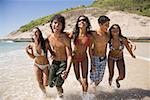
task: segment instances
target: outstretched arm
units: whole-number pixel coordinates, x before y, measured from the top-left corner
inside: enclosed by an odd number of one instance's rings
[[[131,40],[127,39],[127,40],[129,44],[129,46],[130,46],[132,51],[136,50],[136,46]]]
[[[129,46],[129,43],[127,39],[123,39],[123,42],[131,56],[134,58],[136,58],[132,51],[132,47]]]

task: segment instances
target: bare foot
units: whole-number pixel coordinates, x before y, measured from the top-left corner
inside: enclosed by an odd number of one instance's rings
[[[118,80],[116,78],[116,84],[117,88],[120,88],[120,84]]]
[[[93,83],[91,85],[93,94],[96,94],[96,87],[95,82],[91,82]]]
[[[95,80],[95,86],[98,86],[100,82],[98,79],[96,82]]]
[[[112,84],[112,80],[110,80],[109,83],[110,87]]]
[[[61,87],[55,87],[57,88],[58,96],[61,98],[63,98],[63,88]]]
[[[46,89],[42,89],[43,94],[46,94]]]
[[[46,94],[46,90],[44,86],[42,85],[40,85],[40,88],[43,93]]]

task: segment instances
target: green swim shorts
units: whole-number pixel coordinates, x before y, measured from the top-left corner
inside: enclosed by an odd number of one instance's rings
[[[67,65],[67,61],[56,61],[54,60],[50,66],[49,73],[49,78],[48,83],[49,81],[49,86],[52,87],[57,86],[55,87],[59,86],[62,86],[64,82],[64,81],[61,76],[62,72],[66,69]]]

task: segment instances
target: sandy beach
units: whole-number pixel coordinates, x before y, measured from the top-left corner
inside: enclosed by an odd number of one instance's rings
[[[137,56],[136,60],[132,58],[127,54],[126,56],[125,54],[126,72],[126,78],[122,81],[120,81],[121,85],[121,88],[117,89],[116,86],[115,81],[113,83],[111,88],[108,84],[108,70],[107,65],[105,71],[104,78],[100,85],[97,88],[97,92],[94,97],[92,90],[92,89],[90,85],[90,79],[89,82],[89,91],[88,96],[85,97],[82,95],[81,88],[78,82],[75,78],[73,67],[71,69],[68,77],[65,82],[63,86],[64,88],[64,96],[63,100],[149,100],[150,98],[150,67],[149,69],[150,64],[150,60],[145,60]],[[42,98],[41,93],[36,80],[35,77],[33,67],[33,62],[26,54],[23,45],[22,48],[17,50],[5,53],[1,53],[0,56],[0,74],[1,72],[0,79],[0,100],[58,100],[57,95],[56,89],[47,87],[47,91],[48,95],[47,97],[43,97]],[[114,81],[119,73],[118,72],[115,66],[115,70]],[[148,56],[147,52],[145,51],[148,51],[146,48],[141,51],[140,52],[146,53]],[[135,53],[138,55],[140,53],[139,52]],[[137,49],[139,46],[141,45],[137,45]]]
[[[44,2],[39,0],[30,0],[24,0],[31,3],[21,2],[22,0],[16,0],[9,2],[9,0],[0,0],[0,6],[2,3],[2,12],[3,14],[1,19],[2,27],[2,33],[0,30],[0,34],[4,34],[7,36],[0,37],[0,100],[150,100],[150,36],[150,14],[148,13],[150,5],[150,0],[119,0],[89,0],[89,1],[94,2],[90,5],[82,4],[79,3],[85,2],[89,2],[86,0],[71,0],[71,2],[76,1],[72,4],[66,4],[69,0],[61,3],[60,1],[55,3],[50,0],[44,0]],[[110,20],[110,27],[114,24],[118,24],[121,29],[121,33],[126,37],[132,40],[141,41],[146,41],[144,42],[134,42],[136,45],[136,50],[134,51],[136,59],[132,58],[125,48],[124,51],[124,56],[126,68],[126,75],[124,80],[120,81],[121,87],[117,89],[115,80],[118,76],[118,71],[116,65],[115,68],[113,80],[111,88],[108,83],[108,77],[109,75],[108,66],[107,64],[103,80],[96,88],[96,93],[94,93],[91,84],[89,76],[90,72],[90,62],[89,64],[89,68],[88,79],[89,87],[87,95],[82,93],[82,88],[79,83],[76,79],[74,71],[72,66],[69,74],[63,86],[64,90],[64,98],[58,98],[57,93],[55,86],[54,88],[46,87],[47,95],[48,96],[44,96],[39,88],[36,78],[33,65],[35,61],[26,54],[25,49],[28,43],[26,42],[31,41],[32,30],[35,26],[40,29],[45,39],[51,34],[50,24],[51,18],[54,14],[62,14],[65,18],[65,32],[72,32],[76,24],[77,19],[80,15],[84,15],[88,17],[90,21],[91,25],[91,30],[96,30],[100,27],[98,23],[98,18],[103,15],[109,16]],[[7,35],[6,35],[7,32],[11,32]],[[75,7],[76,3],[79,5]],[[66,8],[60,8],[64,6]],[[29,18],[31,20],[26,20]],[[56,7],[53,5],[57,5]]]
[[[132,59],[131,57],[125,56],[126,62],[126,76],[125,80],[121,81],[121,88],[119,89],[116,88],[115,80],[111,88],[108,84],[108,68],[106,67],[104,78],[100,85],[97,88],[97,90],[96,97],[93,97],[92,87],[90,85],[89,90],[89,96],[84,98],[82,98],[81,91],[80,92],[81,88],[78,83],[75,79],[74,73],[72,69],[67,80],[66,81],[64,85],[65,93],[65,99],[62,100],[142,100],[146,100],[150,99],[150,74],[150,67],[149,69],[150,62],[138,59]],[[116,77],[117,77],[118,73],[117,69],[115,67],[115,70],[114,81]],[[49,93],[51,93],[50,90]],[[89,82],[90,84],[90,81]]]

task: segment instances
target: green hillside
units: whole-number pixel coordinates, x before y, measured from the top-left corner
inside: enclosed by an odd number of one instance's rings
[[[49,15],[38,19],[36,20],[34,20],[25,25],[20,27],[19,31],[24,32],[29,30],[36,26],[46,24],[44,23],[48,23],[53,15],[58,14],[69,12],[73,10],[81,8],[85,8],[84,4],[83,6],[77,7],[76,8],[72,8],[61,11],[54,14]]]
[[[95,7],[100,8],[106,10],[114,10],[123,11],[127,12],[134,13],[141,15],[148,16],[150,17],[150,0],[95,0],[91,5],[87,6],[82,5],[82,6],[74,8],[70,8],[57,13],[55,13],[58,14],[65,13],[73,11],[77,9],[80,9],[90,7]],[[54,15],[55,15],[55,14],[51,14],[51,15],[46,16],[42,18],[40,18],[36,20],[34,20],[29,23],[25,25],[20,27],[19,31],[24,32],[29,30],[36,26],[45,24],[45,23],[49,22],[51,17]]]
[[[97,0],[90,6],[93,7],[97,7],[105,9],[113,10],[117,10],[126,11],[131,13],[135,13],[140,15],[149,16],[150,18],[150,0]]]

